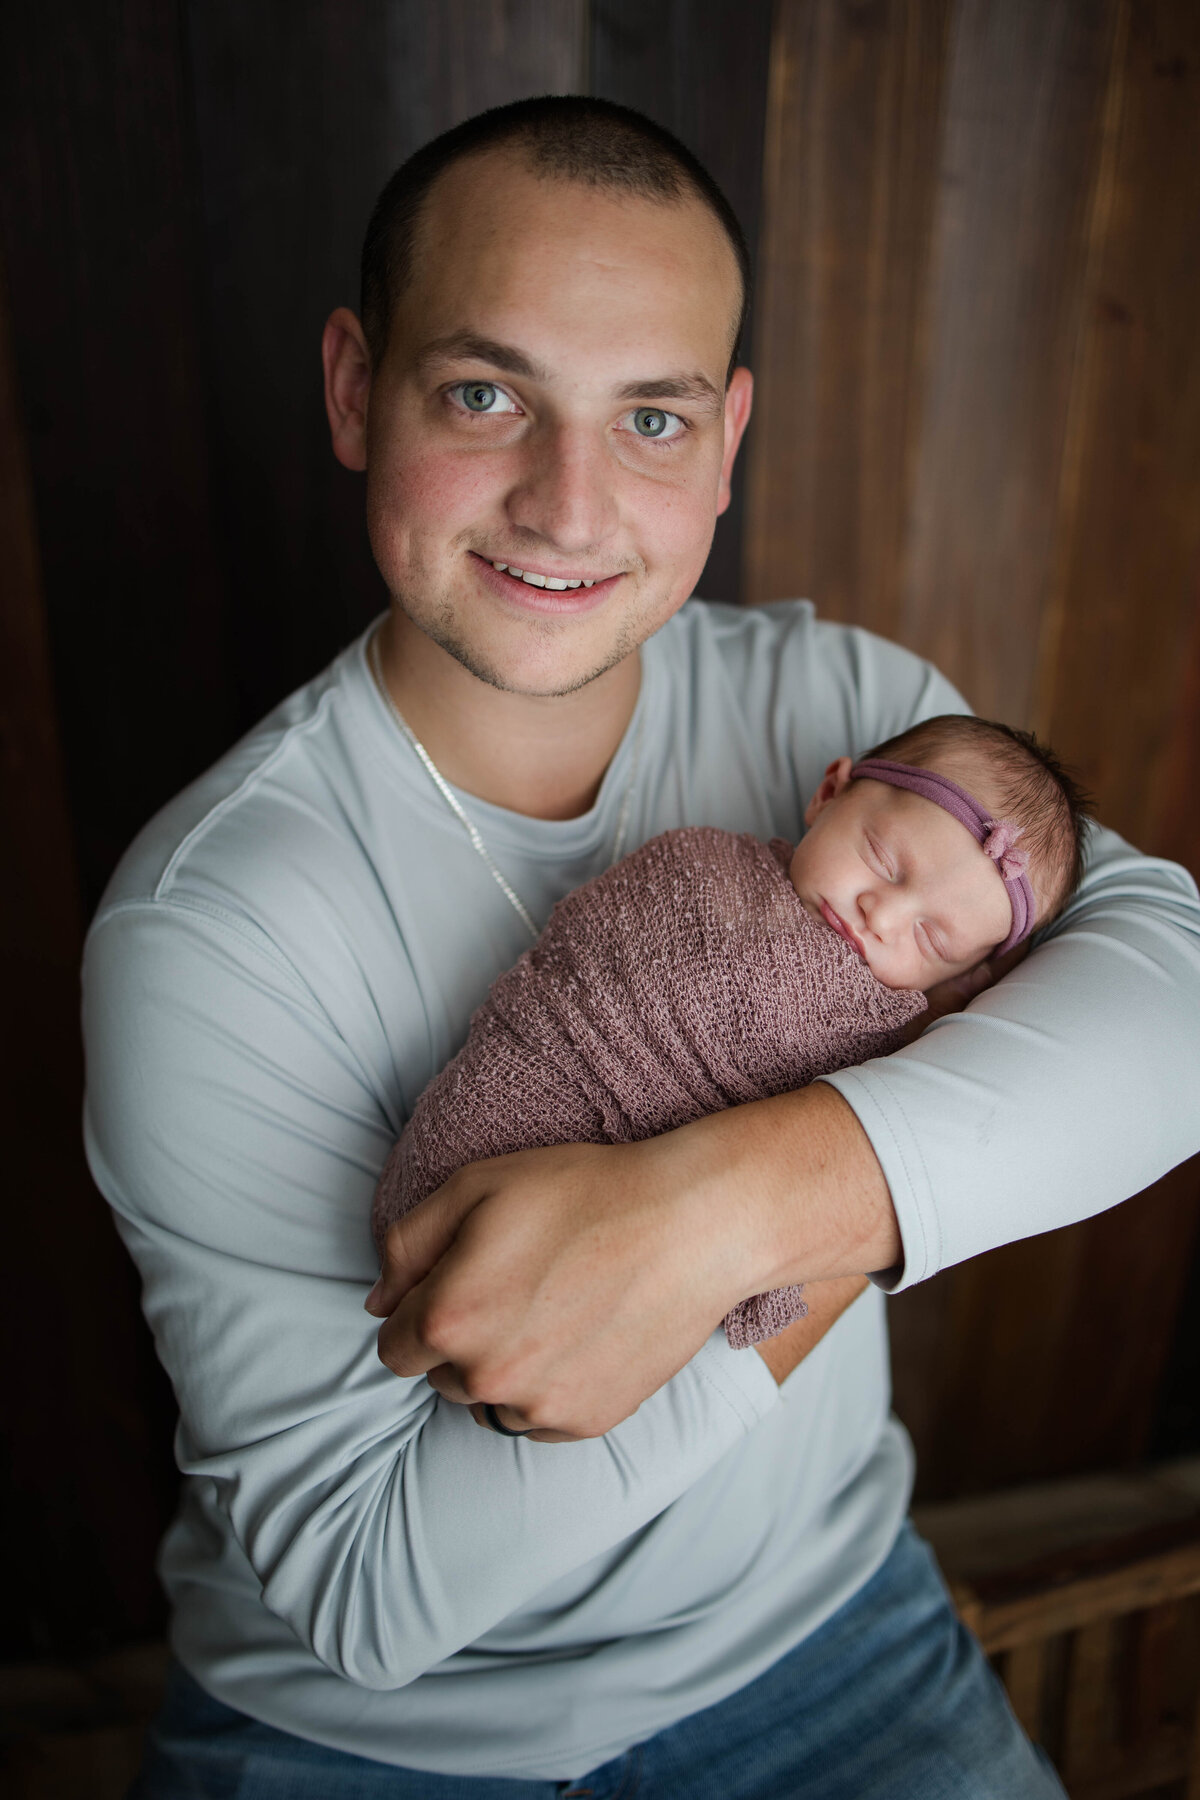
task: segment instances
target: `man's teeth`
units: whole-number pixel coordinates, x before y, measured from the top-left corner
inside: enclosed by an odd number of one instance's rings
[[[493,562],[491,566],[500,572],[506,572],[530,585],[551,590],[559,591],[581,587],[590,588],[595,585],[595,580],[553,578],[522,570],[502,562]]]

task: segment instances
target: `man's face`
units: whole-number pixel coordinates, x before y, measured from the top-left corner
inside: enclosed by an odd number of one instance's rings
[[[704,564],[749,405],[749,375],[741,370],[727,394],[725,379],[740,294],[735,258],[717,223],[699,201],[659,204],[538,177],[512,154],[491,153],[454,165],[436,184],[417,232],[413,278],[398,302],[387,352],[371,378],[365,439],[369,536],[387,587],[411,620],[473,673],[497,687],[539,696],[569,692],[621,661],[688,598]]]

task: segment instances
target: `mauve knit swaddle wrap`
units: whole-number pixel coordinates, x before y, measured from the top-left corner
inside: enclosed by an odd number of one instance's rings
[[[388,1227],[467,1162],[528,1148],[572,1142],[609,1143],[640,1141],[731,1105],[772,1096],[899,1046],[902,1028],[926,1007],[924,995],[882,987],[851,947],[804,910],[787,877],[790,846],[701,826],[660,835],[558,903],[537,943],[497,980],[473,1017],[466,1045],[426,1089],[380,1177],[373,1224],[380,1246]],[[724,1320],[728,1340],[736,1349],[772,1336],[807,1311],[798,1286],[751,1296]]]

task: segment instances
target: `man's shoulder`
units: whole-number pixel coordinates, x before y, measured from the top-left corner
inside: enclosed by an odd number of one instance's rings
[[[740,605],[692,598],[670,619],[660,635],[665,645],[679,656],[712,656],[747,663],[776,663],[781,656],[844,666],[853,671],[870,658],[916,665],[922,660],[903,647],[859,625],[822,617],[811,600],[800,598],[781,599],[753,605]]]
[[[661,634],[663,641],[681,654],[701,654],[711,651],[750,655],[786,641],[812,641],[821,626],[814,604],[806,599],[787,599],[760,605],[739,605],[693,597],[668,621]]]
[[[846,747],[860,749],[932,712],[966,710],[962,699],[929,663],[913,652],[862,627],[821,617],[808,599],[785,599],[749,607],[692,599],[674,616],[660,635],[662,655],[670,674],[706,696],[706,706],[723,690],[748,717],[780,726],[799,715],[813,725],[825,718]]]
[[[323,789],[325,799],[340,755],[338,710],[351,651],[346,651],[314,679],[290,695],[206,771],[171,800],[142,828],[114,871],[97,910],[93,930],[114,913],[134,907],[196,906],[219,911],[223,904],[237,910],[238,900],[271,881],[297,835],[306,840],[328,839],[336,831],[337,807],[310,803]]]

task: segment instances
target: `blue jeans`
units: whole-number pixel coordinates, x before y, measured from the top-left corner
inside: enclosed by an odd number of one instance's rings
[[[173,1669],[164,1708],[149,1733],[144,1767],[129,1800],[567,1800],[789,1800],[1064,1800],[1064,1792],[1046,1759],[1024,1736],[988,1663],[954,1614],[930,1550],[907,1526],[879,1571],[836,1615],[760,1677],[723,1701],[679,1722],[574,1782],[440,1775],[404,1769],[320,1746],[256,1722],[210,1697],[180,1668]]]

